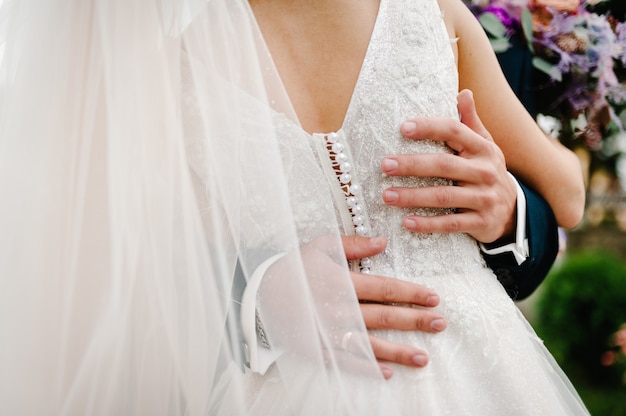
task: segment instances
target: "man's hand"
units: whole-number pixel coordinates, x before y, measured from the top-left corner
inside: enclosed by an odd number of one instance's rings
[[[441,177],[454,181],[456,186],[413,188],[392,187],[383,191],[383,201],[389,205],[400,207],[456,208],[456,214],[436,216],[407,216],[402,223],[409,230],[422,233],[440,233],[465,232],[482,242],[487,243],[512,235],[515,225],[516,187],[508,174],[503,154],[477,116],[471,91],[465,90],[458,95],[458,107],[462,122],[449,118],[416,118],[406,121],[401,129],[404,136],[413,139],[427,139],[445,142],[456,154],[418,154],[389,156],[382,163],[382,169],[385,174],[392,176]]]
[[[439,332],[445,329],[446,323],[441,315],[429,309],[438,305],[439,297],[434,291],[423,286],[388,277],[356,273],[351,273],[352,278],[361,307],[367,329],[374,329],[418,330],[428,332]],[[370,335],[370,342],[383,374],[385,378],[391,378],[392,368],[380,361],[387,361],[414,367],[421,367],[427,365],[428,357],[424,351],[408,346],[389,342]],[[371,238],[353,236],[342,238],[344,248],[347,259],[352,260],[373,256],[380,253],[385,249],[387,241],[384,237]],[[384,303],[399,303],[407,306],[392,306]]]

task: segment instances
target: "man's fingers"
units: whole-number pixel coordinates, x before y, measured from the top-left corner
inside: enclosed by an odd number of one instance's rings
[[[362,301],[369,301],[383,303],[405,303],[419,306],[432,307],[437,306],[439,302],[439,298],[436,292],[423,286],[397,279],[381,276],[352,273],[352,279],[354,284],[358,299]]]
[[[473,100],[468,104],[463,99],[462,104],[465,119],[462,121],[449,117],[417,117],[406,120],[401,126],[401,131],[404,137],[411,139],[428,139],[436,141],[445,142],[451,148],[460,154],[468,153],[471,154],[478,154],[482,153],[484,146],[488,144],[495,145],[491,137],[480,121],[473,107]]]
[[[476,223],[480,217],[469,213],[459,213],[429,217],[425,216],[409,216],[404,218],[402,223],[404,227],[411,231],[418,233],[456,233],[465,231],[468,232],[476,227]]]
[[[476,158],[467,158],[445,153],[437,154],[409,154],[389,156],[382,161],[381,166],[382,171],[388,176],[438,177],[455,181],[459,183],[478,183],[490,185],[496,181],[501,173],[496,170],[499,165],[478,162]],[[492,156],[499,159],[498,149],[493,145],[494,149],[484,149],[483,155],[488,154],[492,151],[494,152]]]
[[[435,216],[409,216],[404,218],[402,223],[404,227],[410,231],[418,233],[455,233],[462,232],[470,235],[479,241],[488,242],[492,242],[499,238],[504,232],[504,223],[493,222],[491,223],[477,212],[473,211],[445,215]]]
[[[374,354],[378,360],[386,361],[412,367],[424,367],[428,362],[428,355],[422,350],[404,345],[397,344],[378,338],[374,336],[370,336],[370,340]],[[390,378],[385,373],[383,369],[384,378]]]
[[[381,166],[383,172],[389,176],[405,176],[428,177],[443,177],[453,180],[465,179],[468,167],[473,167],[466,159],[446,153],[426,154],[405,154],[388,156],[382,161]]]
[[[342,236],[342,241],[346,257],[348,260],[357,259],[373,256],[382,252],[385,248],[388,240],[384,237],[373,237],[375,238],[356,236]]]
[[[412,208],[416,207],[425,208],[450,208],[472,210],[478,210],[491,207],[499,197],[496,193],[488,190],[478,193],[475,189],[466,187],[444,186],[437,187],[411,188],[389,188],[384,190],[382,197],[384,202],[388,205],[398,207]]]
[[[415,330],[434,333],[442,331],[447,327],[445,319],[439,314],[429,310],[404,306],[398,306],[383,304],[367,303],[361,305],[361,309],[367,329]]]
[[[457,97],[457,105],[462,123],[464,124],[484,138],[488,140],[493,141],[487,129],[485,128],[476,111],[473,93],[469,90],[465,89],[460,92]]]
[[[401,130],[405,137],[417,139],[424,138],[428,138],[432,140],[445,141],[454,149],[458,151],[471,147],[477,138],[486,139],[492,142],[494,141],[477,114],[472,92],[466,89],[459,93],[457,99],[457,107],[459,111],[460,121],[450,118],[416,118],[408,120],[401,126]],[[468,134],[471,130],[475,135]]]
[[[481,141],[484,142],[484,139],[458,120],[446,117],[421,117],[417,118],[412,118],[404,122],[401,126],[401,131],[406,138],[422,140],[427,139],[435,141],[445,142],[453,149],[459,153],[469,152],[472,153],[478,153],[476,146],[479,146]]]

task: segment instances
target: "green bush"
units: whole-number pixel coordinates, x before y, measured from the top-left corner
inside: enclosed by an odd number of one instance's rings
[[[541,295],[537,303],[537,316],[536,329],[548,348],[575,384],[580,383],[596,386],[603,386],[608,389],[626,389],[623,383],[626,370],[626,362],[623,355],[614,344],[614,335],[626,321],[626,264],[605,253],[597,252],[569,254],[561,265],[552,271],[546,281]],[[619,358],[607,366],[606,355],[609,350],[614,356]]]

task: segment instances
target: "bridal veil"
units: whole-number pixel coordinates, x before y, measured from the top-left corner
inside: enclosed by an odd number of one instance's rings
[[[25,415],[332,414],[377,413],[373,405],[387,400],[355,400],[348,391],[360,382],[375,381],[366,390],[372,399],[386,395],[370,346],[349,276],[332,210],[323,216],[329,219],[307,237],[296,233],[274,129],[275,113],[296,119],[245,0],[69,0],[64,1],[4,0],[0,10],[0,41],[4,50],[0,71],[0,329],[0,413]],[[248,279],[264,260],[275,255],[282,256],[259,294],[259,313],[272,346],[282,351],[269,376],[261,377],[245,371],[246,354],[236,313],[233,279],[237,268]]]

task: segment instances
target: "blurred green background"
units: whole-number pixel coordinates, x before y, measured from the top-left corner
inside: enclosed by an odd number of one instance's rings
[[[519,304],[550,351],[575,386],[592,415],[626,416],[626,257],[616,255],[617,246],[607,247],[573,247],[560,257],[540,289],[530,298]],[[622,239],[620,250],[626,248],[626,234],[616,229],[614,233],[619,235],[615,241]],[[571,233],[583,244],[587,232],[579,229]]]

